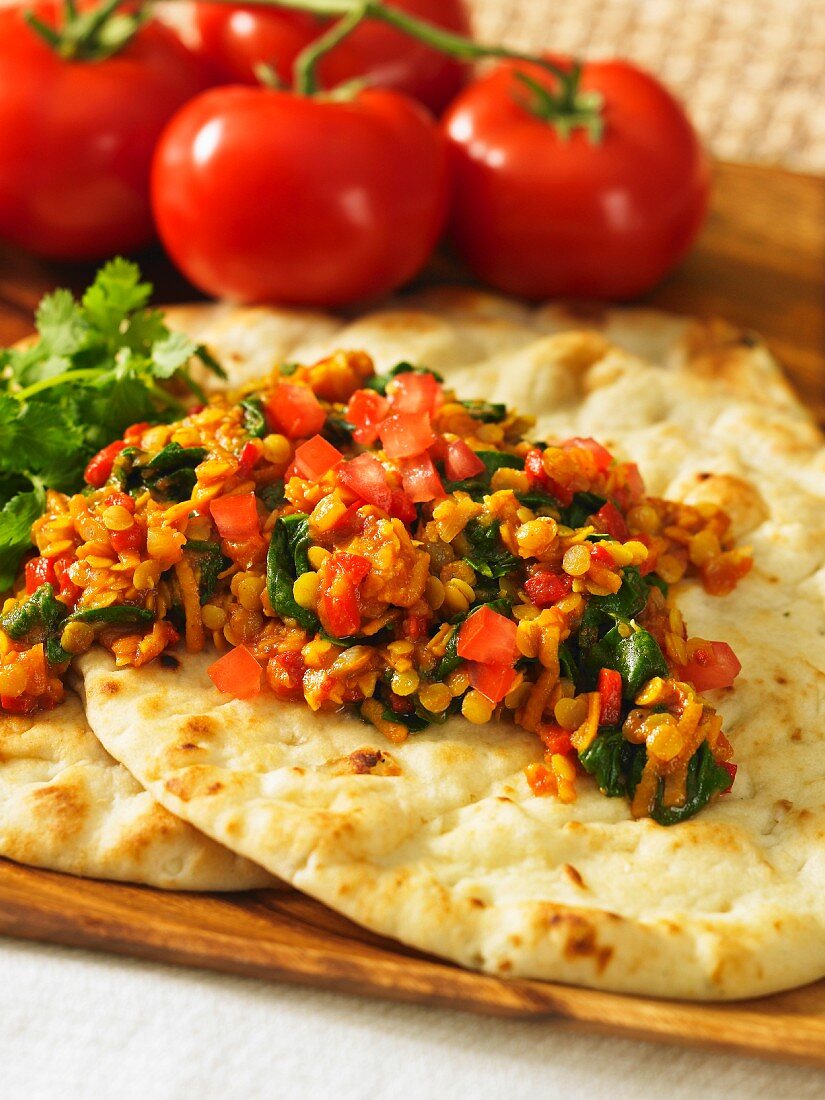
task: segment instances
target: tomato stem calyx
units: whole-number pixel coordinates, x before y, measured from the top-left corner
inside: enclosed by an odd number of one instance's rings
[[[151,12],[148,6],[142,5],[129,12],[119,11],[125,0],[104,0],[97,6],[81,13],[77,9],[75,0],[64,0],[62,14],[56,27],[43,21],[32,11],[24,11],[24,17],[29,26],[46,44],[63,58],[74,61],[103,61],[124,49],[150,18]]]
[[[515,71],[513,76],[530,91],[530,99],[524,105],[532,114],[553,126],[563,141],[567,141],[576,128],[585,130],[593,144],[600,143],[604,129],[604,121],[602,113],[603,97],[597,92],[584,92],[580,90],[581,64],[575,61],[567,71],[556,74],[560,84],[559,90],[554,92],[530,75],[522,71]]]
[[[321,18],[339,18],[325,35],[310,45],[296,61],[295,90],[303,94],[314,94],[317,90],[316,68],[324,55],[335,47],[364,20],[382,22],[437,51],[462,62],[470,63],[488,58],[530,62],[552,73],[565,89],[571,78],[571,71],[563,68],[549,58],[500,45],[485,45],[412,15],[402,9],[388,6],[383,0],[245,0],[249,6],[303,11]],[[575,105],[583,117],[574,124],[584,126],[584,99],[580,96]],[[231,4],[236,0],[208,0],[212,3]],[[590,110],[594,113],[595,107],[590,103]]]

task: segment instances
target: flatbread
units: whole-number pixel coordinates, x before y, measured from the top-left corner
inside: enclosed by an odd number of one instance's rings
[[[80,700],[71,693],[60,707],[51,712],[30,717],[5,717],[0,720],[0,855],[17,862],[83,876],[141,883],[168,889],[236,891],[272,885],[273,879],[261,868],[222,847],[160,806],[133,778],[126,769],[109,756],[89,729]]]
[[[319,715],[264,694],[246,703],[219,695],[205,674],[212,655],[187,656],[177,672],[156,667],[115,672],[107,654],[90,651],[79,663],[89,722],[101,741],[163,804],[210,835],[367,927],[469,966],[502,975],[552,979],[619,991],[702,999],[730,999],[772,992],[825,976],[825,452],[821,437],[761,343],[723,326],[704,326],[645,312],[614,312],[583,322],[556,308],[535,310],[475,292],[442,291],[325,332],[317,329],[289,355],[305,361],[336,347],[366,349],[383,369],[404,357],[438,369],[462,396],[506,401],[538,417],[537,433],[594,435],[640,465],[652,493],[720,503],[733,514],[736,530],[754,549],[755,569],[727,599],[709,598],[691,581],[677,595],[693,635],[730,640],[744,666],[735,691],[714,693],[740,768],[733,794],[720,798],[693,820],[670,828],[631,819],[625,800],[605,798],[585,779],[572,806],[530,793],[523,767],[541,756],[537,738],[509,725],[475,727],[457,718],[393,746],[352,717]],[[290,316],[287,311],[233,310],[205,306],[196,333],[224,354],[238,337],[254,351],[255,371],[245,351],[233,364],[236,377],[259,373],[270,337]],[[381,764],[364,768],[362,749],[383,751]],[[612,335],[650,363],[609,342]]]

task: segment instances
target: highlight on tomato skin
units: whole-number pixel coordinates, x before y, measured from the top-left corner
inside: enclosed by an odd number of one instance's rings
[[[403,459],[401,468],[403,489],[411,503],[425,503],[444,495],[444,486],[433,462],[429,454],[424,453],[415,457]]]

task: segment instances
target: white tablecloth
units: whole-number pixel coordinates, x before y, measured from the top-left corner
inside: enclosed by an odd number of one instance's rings
[[[119,1100],[229,1100],[333,1098],[437,1098],[602,1100],[688,1100],[786,1098],[809,1100],[825,1097],[825,1074],[814,1070],[607,1038],[574,1036],[555,1030],[551,1023],[492,1020],[447,1011],[389,1003],[0,939],[0,1096],[5,1100],[81,1100],[115,1097]]]

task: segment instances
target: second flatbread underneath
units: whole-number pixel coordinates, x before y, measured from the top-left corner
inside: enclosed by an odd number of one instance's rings
[[[0,720],[0,856],[25,864],[83,876],[139,883],[169,889],[227,891],[244,890],[272,885],[273,878],[256,865],[221,846],[162,807],[125,769],[107,754],[89,728],[79,699],[71,694],[55,711],[30,717],[5,717]]]

